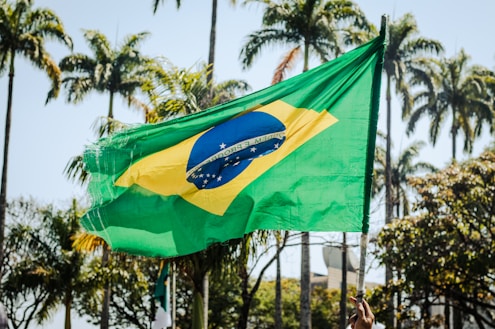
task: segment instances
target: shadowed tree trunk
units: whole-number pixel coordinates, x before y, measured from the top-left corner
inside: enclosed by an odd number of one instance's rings
[[[279,238],[278,236],[276,241],[277,245],[276,270],[276,274],[275,297],[275,329],[282,329],[282,299],[281,276],[281,267],[280,256],[281,248]]]
[[[391,77],[387,75],[386,104],[387,102],[386,129],[387,133],[386,138],[386,155],[385,178],[386,211],[385,224],[391,223],[393,211],[392,188],[392,179],[391,156]],[[386,326],[392,328],[394,324],[394,297],[393,295],[387,300],[388,310],[389,310],[385,322]],[[392,268],[387,264],[385,271],[385,282],[387,284],[393,280],[393,275]]]
[[[102,305],[101,317],[100,322],[101,320],[100,327],[102,329],[109,329],[109,309],[110,301],[111,287],[110,278],[107,278],[104,287],[104,291]],[[108,266],[110,254],[110,251],[108,250],[108,246],[105,245],[103,249],[102,262],[102,268]]]
[[[309,246],[310,240],[309,232],[303,232],[301,238],[301,283],[300,306],[300,329],[311,329],[311,314],[310,299],[311,295],[310,276],[310,250]]]
[[[208,65],[210,66],[209,71],[207,77],[207,83],[211,83],[211,82],[213,78],[215,55],[216,32],[217,10],[218,4],[218,0],[212,0],[211,26],[210,33],[209,50]]]
[[[0,260],[2,260],[4,256],[5,223],[7,203],[7,184],[8,162],[9,147],[10,141],[11,121],[12,105],[13,89],[14,67],[14,54],[12,54],[11,59],[9,75],[8,93],[7,100],[7,107],[5,123],[3,161],[0,196]],[[2,279],[3,275],[2,261],[0,261],[0,280]],[[1,295],[1,289],[0,291],[0,297]]]
[[[346,310],[347,304],[347,253],[346,234],[347,233],[343,232],[342,255],[342,266],[341,289],[340,312],[340,329],[345,329],[347,322],[347,308]]]
[[[271,265],[275,261],[280,257],[280,254],[283,250],[286,244],[288,238],[289,232],[285,230],[285,234],[281,244],[277,249],[276,253],[263,267],[260,271],[258,276],[250,291],[249,288],[250,282],[246,264],[245,264],[238,269],[239,276],[241,279],[241,296],[243,302],[240,309],[238,322],[237,329],[247,329],[248,325],[248,320],[251,303],[255,295],[258,290],[263,278],[263,276],[266,271]]]

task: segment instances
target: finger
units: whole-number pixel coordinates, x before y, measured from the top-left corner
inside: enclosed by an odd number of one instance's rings
[[[363,302],[359,303],[356,303],[357,313],[358,313],[358,317],[362,319],[366,319],[367,316],[366,311],[363,305]]]
[[[365,310],[362,304],[362,302],[358,302],[357,298],[351,296],[350,299],[351,302],[355,305],[357,312],[359,318],[363,318],[365,314]]]
[[[363,303],[362,303],[366,313],[369,314],[371,313],[371,310],[369,304],[364,300],[363,299]]]
[[[363,301],[363,308],[366,315],[373,319],[374,317],[374,316],[368,303],[364,300]]]

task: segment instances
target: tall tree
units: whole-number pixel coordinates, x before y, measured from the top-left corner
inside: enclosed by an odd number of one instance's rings
[[[8,67],[8,88],[4,138],[3,161],[0,194],[0,259],[3,259],[3,244],[5,232],[5,218],[7,202],[7,185],[8,161],[12,116],[13,87],[15,71],[15,63],[16,55],[24,57],[36,67],[46,72],[52,84],[52,94],[57,95],[60,88],[60,70],[45,47],[45,41],[54,40],[62,43],[72,49],[72,40],[65,32],[63,25],[59,17],[50,9],[33,8],[33,1],[25,0],[17,0],[13,2],[5,1],[0,2],[0,68]],[[0,267],[0,279],[3,274]]]
[[[32,297],[40,303],[36,313],[38,324],[48,320],[53,312],[63,305],[65,309],[64,329],[71,329],[71,313],[74,305],[85,289],[88,289],[91,283],[85,285],[83,266],[86,255],[82,252],[75,250],[72,245],[74,235],[80,231],[79,221],[82,211],[76,200],[73,200],[71,206],[66,210],[57,209],[53,205],[41,206],[31,201],[26,202],[21,200],[11,206],[19,208],[28,209],[15,215],[11,214],[14,224],[9,235],[10,255],[16,262],[9,261],[10,270],[6,276],[4,287],[5,293],[11,296],[18,296],[25,293],[20,291],[24,289],[32,293]],[[7,300],[12,317],[12,324],[16,326],[22,323],[14,323],[14,319],[18,319],[16,313],[23,308],[11,309],[10,308],[18,305],[11,300]],[[43,297],[39,299],[38,291],[44,291]],[[19,247],[22,243],[29,248]],[[18,246],[17,250],[12,250],[13,246]]]
[[[415,142],[409,146],[398,156],[397,160],[391,162],[391,191],[393,207],[395,208],[395,217],[398,218],[409,215],[411,208],[409,199],[411,190],[408,185],[408,179],[413,175],[432,172],[436,170],[434,166],[426,162],[414,162],[415,158],[419,157],[421,149],[424,147],[425,143],[421,141]],[[385,180],[386,164],[384,155],[385,151],[382,147],[377,147],[378,154],[375,158],[375,173],[376,177],[375,182],[376,183],[374,194],[385,188],[385,184],[382,184]],[[399,289],[397,292],[397,308],[401,310],[402,293]],[[401,269],[389,267],[393,277],[394,269],[397,277],[401,276]],[[396,328],[401,329],[402,323],[398,322]],[[393,300],[393,296],[389,300]]]
[[[395,82],[395,92],[401,96],[402,102],[402,117],[404,118],[410,113],[412,106],[412,99],[409,86],[406,82],[407,80],[408,69],[416,59],[425,53],[438,53],[443,51],[443,47],[438,41],[421,37],[416,37],[419,33],[418,27],[412,14],[405,14],[404,16],[389,24],[388,44],[384,56],[384,71],[386,75],[386,140],[385,193],[386,197],[385,216],[385,223],[390,223],[392,219],[393,215],[392,177],[391,160],[391,132],[392,100],[392,83]],[[387,327],[393,327],[393,314],[392,311],[386,323]],[[390,269],[386,267],[386,281],[392,280],[392,273]],[[390,308],[393,309],[392,301],[389,301]]]
[[[400,318],[425,328],[448,327],[448,319],[438,314],[431,314],[431,306],[439,305],[444,306],[449,305],[454,308],[454,315],[463,315],[461,319],[457,318],[453,326],[460,325],[468,319],[479,328],[495,328],[494,319],[495,303],[491,297],[494,293],[495,273],[493,258],[495,239],[493,208],[495,197],[495,154],[491,151],[486,151],[477,158],[461,163],[454,163],[441,171],[421,177],[411,177],[409,183],[418,192],[419,198],[413,209],[415,214],[394,222],[383,229],[376,240],[381,251],[379,259],[383,262],[402,269],[402,276],[391,283],[394,288],[404,292]]]
[[[293,65],[297,53],[303,51],[303,72],[308,70],[310,57],[314,55],[324,62],[339,55],[344,51],[346,46],[359,44],[369,39],[376,29],[370,24],[357,4],[352,1],[337,1],[333,0],[321,1],[315,0],[301,1],[280,0],[282,1],[248,0],[247,3],[254,2],[262,3],[266,5],[262,20],[262,28],[248,35],[247,40],[241,50],[240,57],[244,69],[250,68],[263,49],[276,45],[287,46],[291,47],[286,56],[277,69],[274,82],[282,81],[284,72]]]
[[[456,161],[457,139],[459,132],[464,133],[464,152],[471,153],[474,140],[481,135],[483,126],[487,123],[493,132],[493,95],[490,90],[493,73],[479,66],[471,67],[467,65],[469,57],[461,48],[460,53],[449,59],[425,59],[413,67],[413,77],[412,82],[417,85],[422,85],[426,87],[415,95],[415,101],[419,102],[418,108],[414,110],[409,121],[407,131],[410,135],[414,130],[420,118],[427,114],[430,118],[430,141],[435,145],[442,126],[445,122],[450,111],[452,119],[450,130],[452,145],[452,161]],[[450,321],[451,307],[448,305],[449,301],[446,295],[445,318]],[[449,327],[451,323],[447,322],[445,326]]]
[[[242,239],[232,240],[227,243],[220,244],[215,244],[204,250],[187,256],[175,258],[175,261],[180,273],[185,276],[192,285],[192,306],[192,318],[191,329],[203,329],[207,320],[207,314],[205,314],[205,294],[209,291],[204,289],[205,281],[205,277],[210,275],[216,280],[222,280],[222,277],[228,276],[229,264],[233,263],[233,258],[238,245]]]
[[[30,235],[33,231],[33,224],[41,222],[41,216],[34,201],[20,198],[12,200],[8,203],[6,217],[7,223],[4,247],[4,257],[2,261],[5,274],[2,279],[2,300],[9,323],[9,328],[20,329],[27,329],[34,323],[42,322],[38,315],[49,292],[41,285],[36,280],[32,279],[32,273],[30,270],[34,265],[35,261],[31,258],[33,251],[26,241],[30,240]]]
[[[89,316],[93,325],[101,322],[100,316],[101,308],[101,291],[105,289],[106,277],[111,276],[112,280],[109,309],[110,319],[109,317],[110,328],[126,328],[149,329],[156,315],[157,305],[154,298],[154,290],[160,271],[160,259],[116,253],[110,260],[108,266],[103,267],[98,258],[93,259],[86,268],[86,288],[78,310],[79,314]]]
[[[267,231],[259,231],[245,236],[242,244],[239,244],[239,255],[237,258],[237,272],[240,280],[242,304],[238,312],[239,316],[237,327],[239,329],[244,329],[248,328],[248,324],[250,310],[253,305],[255,295],[259,289],[264,275],[267,269],[279,258],[281,253],[285,247],[289,236],[289,232],[285,231],[283,238],[278,230],[272,234]],[[248,261],[250,257],[253,260],[255,265],[258,264],[261,255],[265,254],[267,249],[259,246],[266,245],[267,239],[272,235],[276,243],[276,251],[274,255],[269,258],[259,270],[258,277],[254,279],[251,275],[256,265],[248,271]],[[279,317],[280,323],[275,326],[282,327],[281,303],[280,305],[279,314],[275,314],[275,318]],[[281,300],[281,291],[278,291],[279,297]]]
[[[85,30],[84,35],[89,47],[93,52],[94,58],[81,53],[72,54],[63,58],[59,65],[64,75],[62,83],[67,92],[67,101],[77,103],[83,100],[87,94],[92,91],[109,94],[109,102],[106,122],[100,129],[100,135],[109,134],[115,129],[114,112],[113,104],[115,95],[120,95],[126,98],[130,104],[133,96],[138,91],[150,80],[150,76],[155,69],[153,60],[141,54],[139,46],[150,33],[143,32],[125,37],[122,45],[118,48],[113,48],[105,35],[95,30]],[[67,170],[68,175],[74,177],[79,174],[82,180],[88,178],[82,166],[82,156],[76,156],[68,163]],[[109,319],[110,287],[105,290],[102,312],[101,329],[107,329]],[[109,253],[108,248],[103,248],[102,263],[108,262]],[[49,99],[54,95],[50,92]]]
[[[416,81],[424,83],[427,87],[426,91],[419,93],[416,98],[420,100],[426,98],[412,113],[408,123],[407,132],[412,134],[420,118],[427,114],[430,118],[430,140],[434,146],[439,136],[441,128],[450,112],[452,122],[450,128],[450,132],[452,144],[452,160],[456,160],[457,142],[457,137],[460,131],[464,136],[464,152],[471,153],[475,137],[480,134],[483,121],[491,122],[493,117],[493,104],[491,96],[487,92],[485,76],[480,73],[480,67],[473,67],[467,66],[470,58],[463,49],[453,58],[431,59],[423,63],[425,73]]]
[[[421,141],[415,141],[404,150],[403,150],[396,160],[391,162],[392,180],[392,188],[393,204],[395,211],[395,217],[398,218],[409,215],[411,207],[410,205],[408,189],[408,179],[409,177],[423,173],[428,173],[436,171],[436,167],[431,164],[421,161],[417,162],[413,161],[420,156],[420,151],[425,145],[425,143]],[[386,164],[384,156],[377,156],[376,159],[375,174],[378,178],[379,181],[384,181]],[[378,188],[382,190],[385,186],[382,183]],[[386,151],[380,148],[376,148],[382,152]]]
[[[201,111],[202,110],[228,101],[238,97],[251,88],[245,81],[230,80],[216,84],[211,80],[207,80],[212,67],[206,66],[201,67],[197,72],[190,69],[180,69],[174,66],[169,67],[161,66],[155,73],[153,82],[144,89],[151,101],[151,107],[148,111],[147,116],[151,122],[156,122]],[[207,324],[208,319],[207,308],[207,295],[208,279],[211,274],[216,280],[227,273],[222,273],[223,264],[228,263],[234,255],[238,242],[232,241],[228,244],[219,244],[211,247],[206,250],[186,256],[177,258],[175,261],[180,271],[181,275],[185,275],[193,288],[192,327],[196,329],[203,329]],[[213,90],[213,98],[209,92]]]
[[[156,67],[154,61],[140,52],[139,48],[144,40],[149,36],[148,31],[126,36],[120,46],[113,48],[105,35],[95,30],[85,30],[84,36],[90,49],[93,53],[93,57],[80,53],[71,54],[65,57],[60,61],[59,66],[63,73],[62,85],[66,91],[66,102],[80,103],[90,92],[109,93],[109,103],[106,117],[110,125],[114,117],[114,97],[119,94],[130,103],[133,97],[150,79]],[[108,125],[105,132],[111,132],[112,128]],[[49,99],[53,98],[50,93]]]
[[[192,68],[186,69],[178,68],[172,65],[171,67],[162,66],[156,69],[155,80],[144,89],[150,100],[151,105],[147,112],[148,119],[152,122],[160,121],[201,111],[210,107],[221,104],[241,96],[251,89],[247,82],[240,80],[229,80],[216,83],[212,81],[208,81],[208,76],[211,71],[211,67],[205,65],[200,67],[195,72]],[[209,94],[213,89],[213,97]]]
[[[303,72],[308,70],[310,54],[316,54],[323,63],[328,60],[331,54],[336,56],[342,52],[342,44],[355,42],[354,33],[348,33],[355,28],[360,31],[371,31],[372,27],[367,21],[364,14],[353,1],[329,1],[307,0],[292,1],[286,0],[276,1],[254,0],[249,2],[258,2],[266,5],[262,20],[262,28],[250,34],[240,53],[240,58],[245,69],[253,65],[253,61],[267,46],[274,45],[289,46],[293,49],[289,52],[291,60],[295,51],[302,48],[304,61],[303,66]],[[311,295],[310,278],[310,241],[309,232],[303,232],[301,239],[301,292],[300,296],[301,310],[301,329],[311,328],[311,318],[310,299]],[[286,60],[277,70],[281,80],[286,67],[291,67],[290,60]],[[273,82],[278,82],[275,77]]]

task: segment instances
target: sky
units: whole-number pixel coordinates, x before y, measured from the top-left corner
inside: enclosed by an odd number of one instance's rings
[[[32,197],[43,203],[51,202],[66,206],[73,197],[81,199],[88,198],[85,189],[65,178],[64,169],[71,157],[82,154],[85,146],[95,141],[92,126],[97,118],[106,114],[109,100],[108,95],[92,94],[78,105],[65,103],[63,91],[59,98],[44,105],[50,85],[47,75],[19,57],[16,62],[7,195],[9,199],[20,197]],[[163,56],[180,68],[194,68],[207,61],[211,13],[211,1],[183,1],[180,10],[176,10],[175,1],[166,0],[154,16],[152,12],[152,1],[110,0],[36,0],[35,7],[51,8],[61,19],[74,44],[74,51],[91,55],[83,38],[83,29],[95,29],[106,35],[113,45],[120,44],[125,36],[145,31],[151,34],[142,44],[141,51],[148,56]],[[471,58],[469,64],[482,65],[493,70],[495,66],[495,45],[493,41],[495,2],[491,0],[475,0],[468,2],[464,0],[357,0],[357,4],[361,7],[370,21],[379,26],[382,15],[388,15],[391,22],[411,12],[416,19],[421,36],[441,41],[446,50],[445,57],[452,57],[463,48]],[[279,47],[267,48],[248,70],[242,70],[239,58],[240,50],[248,34],[261,27],[262,7],[251,5],[246,7],[230,5],[230,1],[219,0],[214,80],[219,82],[231,79],[246,80],[255,91],[269,86],[274,69],[287,49]],[[415,135],[408,139],[404,132],[404,126],[397,111],[392,117],[394,154],[398,154],[413,141],[422,140],[427,142],[427,123],[422,121]],[[447,127],[435,147],[425,147],[420,160],[442,167],[449,162],[451,149],[447,133]],[[126,123],[143,123],[143,115],[128,108],[124,100],[118,98],[115,103],[115,118]],[[283,273],[287,276],[298,277],[300,270],[299,247],[288,249],[284,254]],[[4,128],[7,97],[7,74],[0,76],[0,125]],[[326,274],[326,268],[322,259],[321,244],[311,250],[311,271]],[[47,48],[57,62],[69,53],[69,49],[49,41]],[[381,212],[371,209],[371,232],[377,232],[383,224]],[[382,95],[378,130],[385,131],[385,100]],[[330,234],[313,236],[312,242],[317,243],[327,240],[341,239],[338,235]],[[475,156],[492,141],[485,136],[475,144]],[[63,318],[58,315],[46,328],[63,327]],[[357,243],[359,236],[351,234],[348,239],[351,243]],[[372,273],[379,273],[371,278],[380,280],[380,269]],[[79,328],[95,328],[81,323]],[[459,154],[460,159],[466,159],[469,155]]]

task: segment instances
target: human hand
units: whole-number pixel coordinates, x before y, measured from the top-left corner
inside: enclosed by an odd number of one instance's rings
[[[365,300],[361,300],[363,301],[359,303],[355,297],[350,297],[350,301],[356,306],[358,318],[357,319],[354,326],[354,329],[371,329],[373,325],[375,318],[371,310],[369,305]]]

